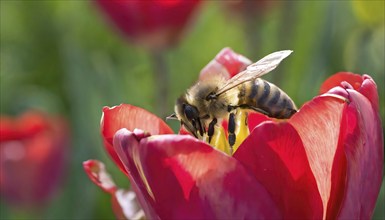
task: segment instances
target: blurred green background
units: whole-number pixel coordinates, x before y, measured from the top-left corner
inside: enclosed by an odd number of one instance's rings
[[[124,188],[130,184],[109,158],[103,148],[99,128],[102,107],[127,103],[142,107],[156,114],[153,67],[148,51],[120,36],[91,1],[33,1],[1,0],[0,22],[1,26],[0,75],[1,113],[15,115],[30,107],[36,107],[67,117],[71,126],[72,142],[69,167],[60,191],[39,218],[56,219],[113,219],[109,196],[94,185],[87,177],[82,168],[82,162],[89,159],[98,159],[104,162],[118,184]],[[200,5],[179,44],[164,53],[171,80],[169,85],[170,95],[165,101],[170,114],[173,110],[174,100],[196,81],[199,72],[221,49],[227,46],[255,61],[269,53],[284,49],[291,49],[295,52],[281,64],[278,69],[264,78],[278,85],[292,97],[299,106],[316,96],[321,83],[329,76],[342,70],[371,75],[377,83],[380,99],[382,124],[385,120],[384,85],[385,76],[384,1],[274,1],[272,5],[253,15],[253,22],[245,23],[241,16],[234,16],[221,1],[205,1]],[[9,208],[2,202],[0,218],[4,219],[34,217]],[[384,220],[384,183],[374,218]],[[178,123],[168,122],[175,130]]]

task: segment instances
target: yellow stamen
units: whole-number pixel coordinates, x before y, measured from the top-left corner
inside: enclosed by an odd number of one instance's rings
[[[214,133],[211,140],[209,144],[214,147],[223,152],[229,155],[232,155],[246,138],[249,134],[250,133],[247,124],[247,112],[244,110],[239,110],[235,113],[236,127],[235,131],[236,139],[234,146],[231,149],[229,144],[228,139],[222,126],[216,125],[214,129]],[[208,136],[205,135],[202,139],[207,142],[208,142]]]
[[[246,138],[250,133],[247,123],[247,115],[248,113],[244,110],[238,109],[240,110],[237,110],[235,118],[236,118],[236,127],[235,131],[236,139],[235,143],[233,147],[233,152],[235,152],[241,144]]]
[[[214,133],[212,137],[211,141],[209,144],[213,146],[219,150],[229,155],[231,155],[230,147],[227,139],[225,133],[224,128],[221,126],[215,126]],[[208,143],[208,138],[207,141]]]

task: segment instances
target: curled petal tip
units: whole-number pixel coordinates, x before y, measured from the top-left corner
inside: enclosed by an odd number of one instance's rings
[[[371,80],[373,81],[372,77],[371,76],[367,74],[363,74],[363,77],[362,75],[363,80],[368,80],[366,79]]]
[[[119,219],[125,219],[136,220],[145,219],[145,214],[143,210],[140,207],[137,201],[137,197],[135,193],[132,191],[120,189],[118,190],[117,190],[113,198],[113,207],[115,214],[118,218]]]
[[[103,112],[111,108],[107,106],[104,106],[102,109]]]
[[[346,89],[354,89],[352,85],[346,81],[342,81],[341,84],[342,87]]]
[[[116,190],[116,186],[114,182],[111,178],[108,172],[106,171],[104,163],[101,162],[97,160],[88,160],[84,162],[83,163],[83,167],[88,176],[94,184],[95,184],[105,191],[109,193],[114,193]]]
[[[104,106],[102,109],[103,112],[114,109],[114,108],[118,108],[117,107],[122,105],[121,103],[120,105],[116,105],[111,107],[109,106]]]
[[[342,101],[343,102],[350,103],[350,100],[349,99],[344,97],[344,96],[336,94],[329,93],[325,93],[325,94],[320,95],[320,97],[332,97]]]
[[[230,48],[226,47],[219,52],[215,58],[216,61],[224,66],[230,74],[231,77],[235,75],[243,70],[249,65],[252,63],[249,59],[242,55],[235,52]]]
[[[151,136],[151,134],[149,132],[145,131],[144,131],[140,129],[135,128],[133,132],[137,139],[139,140],[143,138],[145,138]]]
[[[85,161],[83,163],[83,167],[88,168],[90,168],[92,165],[93,164],[95,163],[95,160],[91,160],[93,159]]]

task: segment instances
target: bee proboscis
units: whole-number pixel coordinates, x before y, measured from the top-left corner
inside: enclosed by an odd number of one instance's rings
[[[187,92],[177,99],[175,107],[175,113],[171,117],[178,119],[185,128],[197,138],[201,138],[206,134],[209,138],[209,143],[214,131],[214,127],[222,118],[229,118],[229,125],[228,130],[229,136],[228,140],[231,147],[235,142],[235,116],[234,111],[240,108],[259,112],[273,118],[284,119],[289,118],[298,110],[290,97],[283,91],[275,85],[260,78],[258,78],[275,69],[281,61],[291,54],[292,50],[284,50],[269,54],[257,62],[250,65],[243,71],[231,78],[227,80],[215,74],[211,78],[200,81],[187,90]]]

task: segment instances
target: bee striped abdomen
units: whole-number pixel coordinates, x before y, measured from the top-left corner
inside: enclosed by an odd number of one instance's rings
[[[239,91],[238,95],[239,103],[245,103],[246,101],[247,96],[246,95],[246,83],[244,83],[240,85],[239,90]]]
[[[262,107],[268,98],[270,94],[270,85],[266,81],[259,79],[254,80],[256,81],[252,81],[251,86],[256,87],[258,87],[259,92],[258,90],[255,100],[257,105]]]
[[[277,87],[271,90],[270,99],[267,103],[267,106],[272,106],[276,104],[277,104],[277,103],[280,99],[281,94],[280,89],[278,89]]]
[[[289,96],[276,86],[264,80],[257,78],[257,79],[242,84],[239,88],[239,105],[246,105],[258,108],[268,113],[268,116],[276,118],[289,118],[296,112],[296,108],[294,103]]]

